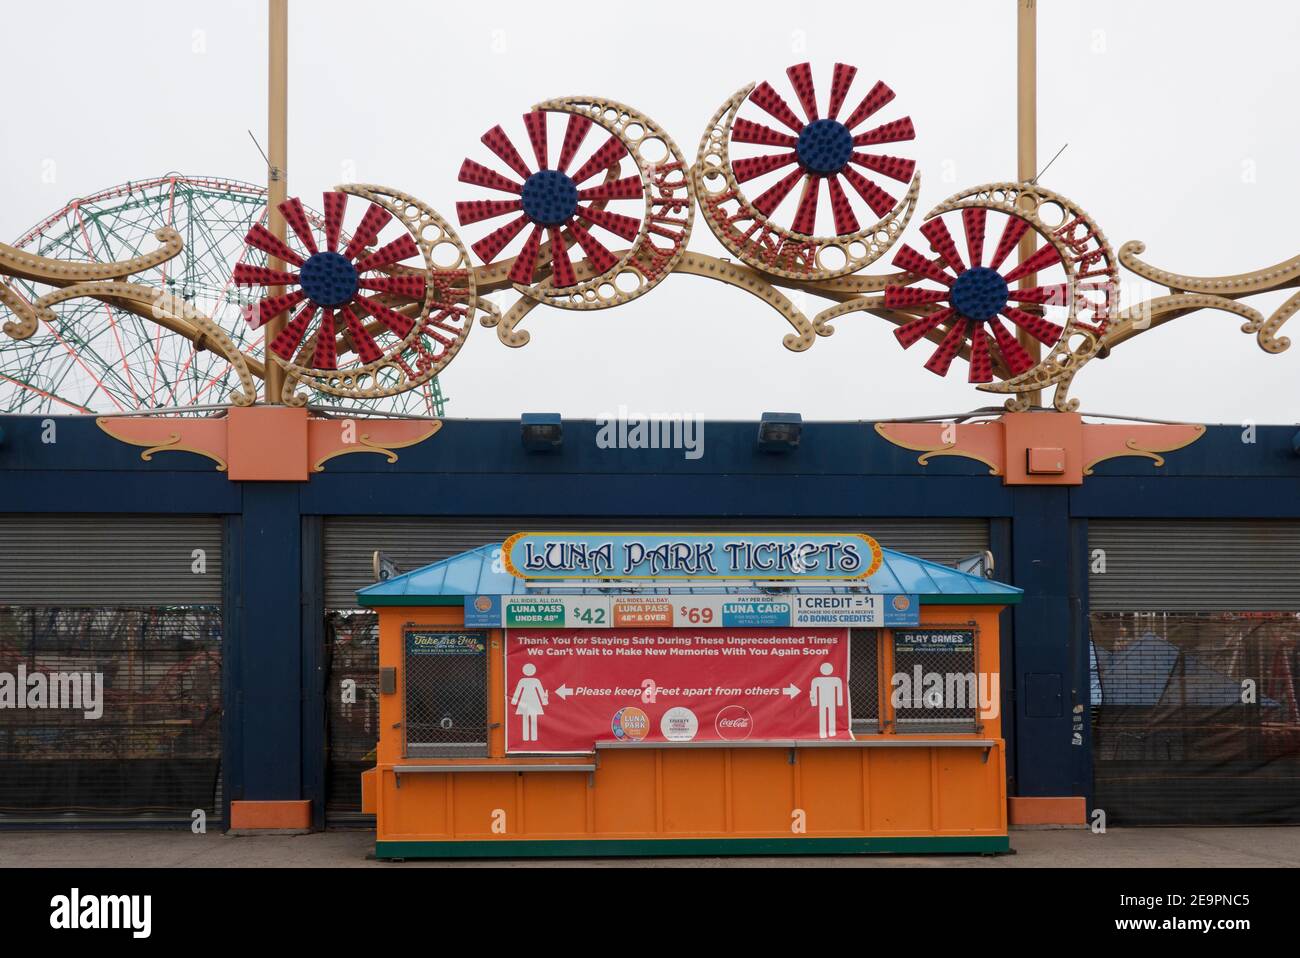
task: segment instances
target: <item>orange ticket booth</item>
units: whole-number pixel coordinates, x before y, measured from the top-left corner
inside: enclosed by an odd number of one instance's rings
[[[1019,600],[1021,591],[981,576],[884,549],[864,534],[523,533],[360,590],[359,604],[378,610],[380,636],[380,734],[375,767],[363,776],[363,807],[377,816],[377,858],[866,853],[995,853],[1009,851],[999,660],[999,611]]]

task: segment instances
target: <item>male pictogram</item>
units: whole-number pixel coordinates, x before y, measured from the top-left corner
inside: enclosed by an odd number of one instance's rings
[[[832,675],[833,667],[830,663],[825,663],[820,666],[820,676],[812,680],[810,690],[810,699],[812,707],[818,709],[819,727],[819,737],[823,739],[836,737],[836,710],[844,701],[843,683],[841,679]]]

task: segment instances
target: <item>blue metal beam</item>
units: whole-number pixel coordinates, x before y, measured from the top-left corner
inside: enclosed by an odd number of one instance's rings
[[[236,583],[240,615],[234,640],[239,646],[236,696],[242,755],[231,759],[240,766],[243,800],[295,800],[303,797],[303,666],[301,522],[298,510],[298,485],[291,483],[247,483],[245,489]]]

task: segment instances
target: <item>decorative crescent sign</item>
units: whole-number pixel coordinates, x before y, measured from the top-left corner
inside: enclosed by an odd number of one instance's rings
[[[787,70],[803,112],[801,118],[767,81],[736,92],[714,117],[701,141],[694,171],[704,217],[722,244],[752,267],[791,280],[828,280],[857,271],[878,260],[901,234],[914,210],[919,187],[914,160],[864,151],[876,146],[915,138],[912,120],[907,116],[864,129],[866,122],[896,97],[892,89],[877,81],[842,121],[838,119],[858,69],[836,63],[826,116],[820,115],[810,65],[805,63]],[[817,236],[818,212],[824,183],[834,225],[834,236]],[[786,132],[736,115],[748,102],[784,126]],[[901,200],[893,197],[872,178],[877,175],[911,185]],[[776,223],[779,208],[800,187],[797,204],[788,228]],[[778,170],[781,175],[750,202],[741,184],[765,181]],[[733,158],[732,147],[741,144],[776,148],[776,152]],[[845,185],[876,220],[863,226]]]
[[[522,347],[531,339],[518,325],[539,304],[563,310],[603,310],[645,296],[673,272],[712,279],[756,295],[792,326],[782,343],[797,352],[834,333],[835,319],[863,312],[893,323],[902,349],[932,343],[924,368],[942,377],[964,359],[969,381],[983,391],[1007,394],[1006,408],[1022,412],[1042,389],[1053,386],[1056,410],[1077,410],[1069,388],[1082,367],[1138,334],[1203,308],[1227,312],[1271,354],[1290,347],[1280,328],[1300,307],[1297,292],[1268,316],[1239,300],[1296,285],[1300,256],[1250,274],[1199,278],[1157,269],[1140,259],[1142,243],[1126,243],[1117,257],[1097,223],[1073,201],[1034,182],[992,183],[961,191],[931,210],[912,242],[901,242],[918,203],[920,180],[914,160],[878,151],[917,135],[884,81],[856,85],[857,67],[835,63],[823,100],[810,63],[786,70],[795,105],[768,81],[743,86],[713,115],[690,166],[671,136],[646,114],[609,98],[563,97],[540,102],[521,117],[530,159],[514,144],[519,134],[494,125],[481,139],[484,150],[464,161],[459,180],[488,192],[456,203],[457,220],[478,236],[469,247],[432,208],[398,189],[350,184],[325,193],[322,218],[294,198],[278,206],[293,234],[284,242],[259,225],[248,232],[246,254],[233,269],[234,284],[268,288],[246,317],[256,327],[293,311],[266,351],[287,373],[282,402],[304,404],[298,385],[348,398],[389,396],[420,386],[441,372],[460,351],[477,315],[506,346]],[[58,302],[85,296],[128,309],[229,358],[243,386],[232,402],[251,404],[266,365],[240,351],[209,318],[128,277],[168,261],[184,248],[179,234],[163,229],[157,252],[122,263],[73,263],[43,258],[0,244],[0,275],[56,287],[34,303],[0,282],[0,302],[12,316],[2,327],[13,338],[29,338]],[[738,262],[688,251],[696,203],[712,231]],[[1169,291],[1120,311],[1119,266]],[[829,301],[811,318],[781,288]],[[861,272],[893,250],[894,273],[868,275]],[[502,291],[518,295],[503,314],[483,297]],[[1011,255],[1027,237],[1037,250],[1022,259]],[[363,202],[348,224],[349,196]],[[267,269],[268,258],[287,264],[284,270]]]
[[[414,197],[378,186],[347,185],[324,194],[323,242],[319,244],[299,198],[290,199],[278,207],[300,243],[300,254],[258,224],[247,235],[248,246],[298,267],[298,272],[278,271],[242,263],[233,270],[236,285],[287,287],[289,291],[268,296],[246,310],[246,320],[256,328],[294,308],[293,318],[268,346],[271,354],[294,378],[324,392],[348,397],[374,397],[394,394],[422,385],[449,363],[469,334],[478,299],[468,255],[453,231],[438,214]],[[341,242],[349,195],[369,201],[346,245]],[[355,360],[340,367],[339,353],[351,352]],[[380,242],[386,228],[396,235],[391,241]],[[289,395],[285,401],[305,404],[306,398]]]

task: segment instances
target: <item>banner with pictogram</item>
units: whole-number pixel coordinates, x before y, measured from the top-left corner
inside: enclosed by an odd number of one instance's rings
[[[590,752],[597,742],[645,743],[754,740],[850,739],[848,631],[844,629],[675,629],[549,630],[534,628],[508,631],[506,642],[506,744],[509,752],[556,753]]]

